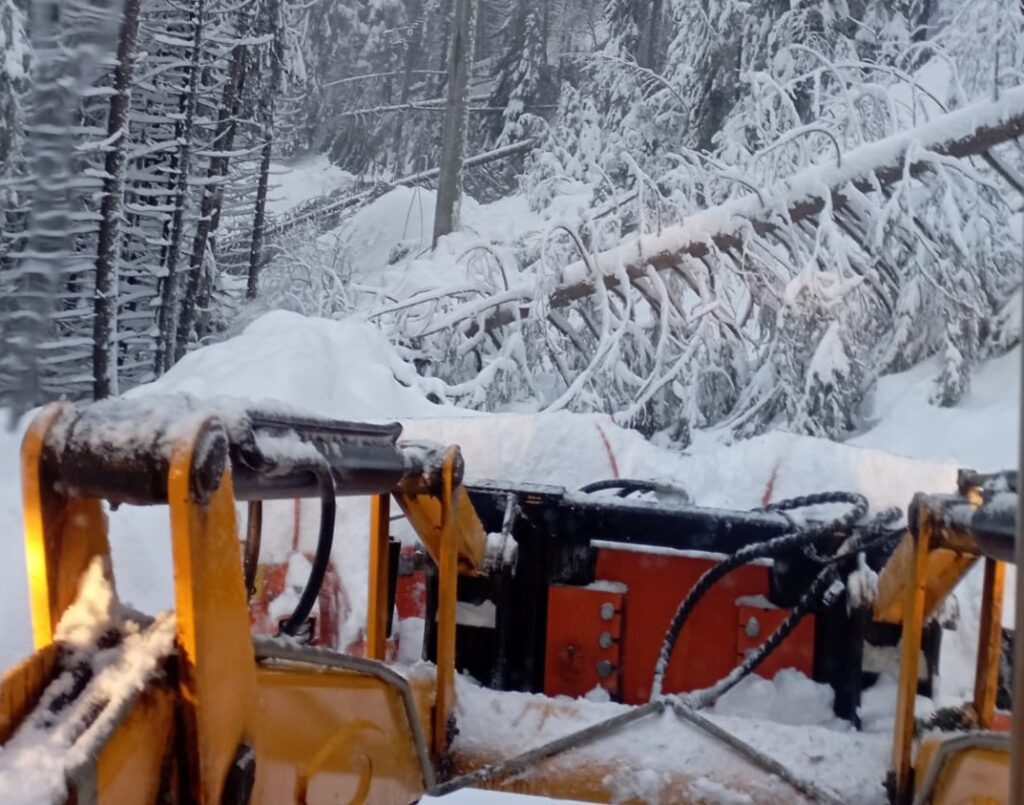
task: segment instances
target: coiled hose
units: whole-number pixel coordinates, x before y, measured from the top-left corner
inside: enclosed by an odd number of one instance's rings
[[[769,638],[730,674],[710,689],[701,700],[701,706],[721,695],[750,673],[781,643],[833,584],[837,578],[834,563],[840,559],[888,539],[890,535],[883,532],[885,527],[899,516],[899,510],[893,509],[883,512],[854,536],[836,544],[826,557],[817,552],[817,545],[851,530],[868,511],[868,502],[863,496],[855,493],[835,492],[818,494],[785,500],[765,507],[760,510],[784,512],[823,504],[845,504],[851,506],[849,511],[829,522],[808,528],[800,528],[776,538],[742,548],[724,561],[705,572],[682,600],[667,629],[655,668],[650,697],[652,701],[661,696],[670,658],[683,627],[696,605],[717,582],[737,568],[759,558],[773,557],[803,549],[814,561],[825,565],[790,615]]]

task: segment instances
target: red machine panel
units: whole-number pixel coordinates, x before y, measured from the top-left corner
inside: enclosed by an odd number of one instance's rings
[[[605,585],[601,588],[550,585],[548,596],[548,614],[546,640],[544,692],[550,696],[564,695],[583,696],[599,685],[616,698],[620,693],[620,650],[625,598],[623,591],[611,589],[619,585]]]
[[[681,599],[703,573],[717,562],[710,556],[601,547],[598,552],[596,578],[623,583],[628,590],[629,617],[625,621],[622,632],[620,689],[622,702],[641,703],[649,700],[653,671],[666,629]],[[758,638],[749,638],[741,645],[738,637],[750,617],[740,622],[738,599],[767,595],[769,591],[769,568],[761,565],[747,565],[738,568],[717,583],[697,605],[676,643],[665,681],[665,692],[684,692],[708,687],[731,671],[744,650],[761,642],[787,614],[787,610],[752,608],[761,622],[771,626]],[[808,617],[765,664],[760,673],[770,678],[780,667],[795,667],[810,675],[813,668],[813,618]]]
[[[779,670],[792,667],[810,677],[813,673],[814,615],[809,615],[802,619],[795,629],[762,663],[757,670],[758,675],[771,679]],[[775,631],[790,614],[790,610],[752,605],[737,606],[737,649],[735,664],[743,662],[748,652],[757,648]]]

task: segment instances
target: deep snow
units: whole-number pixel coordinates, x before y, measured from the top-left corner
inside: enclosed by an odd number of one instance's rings
[[[406,437],[461,444],[470,480],[488,478],[559,485],[570,488],[615,475],[665,480],[685,487],[699,504],[746,509],[760,504],[770,484],[774,499],[833,488],[863,491],[876,507],[907,504],[915,491],[950,491],[959,466],[988,470],[1012,466],[1016,459],[1018,350],[981,367],[961,407],[937,410],[927,403],[934,368],[924,365],[880,381],[874,408],[875,426],[845,444],[776,432],[731,445],[723,432],[701,433],[687,455],[653,445],[638,434],[616,426],[608,416],[589,414],[483,414],[434,404],[426,398],[427,386],[372,326],[361,322],[310,319],[277,311],[256,320],[237,338],[193,352],[158,382],[132,391],[130,397],[185,392],[204,397],[228,394],[257,401],[270,399],[336,418],[403,421]],[[124,507],[111,517],[115,570],[121,599],[146,612],[156,612],[172,604],[166,511]],[[0,530],[8,546],[0,574],[0,667],[5,667],[29,651],[30,641],[21,536],[17,451],[18,433],[0,433]],[[796,710],[828,747],[828,734],[848,741],[846,727],[832,720],[827,691],[807,680],[781,676],[773,684],[751,678],[718,704],[719,717],[739,723],[738,712],[757,715],[750,725],[791,721]],[[340,506],[334,559],[353,605],[353,615],[344,628],[343,639],[355,639],[365,615],[366,502],[343,499]],[[943,660],[942,700],[953,700],[969,691],[973,659],[977,577],[961,601],[961,631],[947,635]],[[892,687],[886,681],[865,699],[865,716],[873,737],[861,738],[860,767],[874,779],[885,770],[884,731],[890,727]],[[290,548],[294,516],[292,503],[267,506],[264,547],[267,560],[286,559]],[[300,544],[311,548],[315,540],[315,503],[302,508]],[[841,768],[825,777],[840,791],[853,791]],[[463,682],[464,700],[490,696]],[[466,740],[474,740],[473,714],[464,714]],[[580,705],[583,720],[595,718],[590,702]]]

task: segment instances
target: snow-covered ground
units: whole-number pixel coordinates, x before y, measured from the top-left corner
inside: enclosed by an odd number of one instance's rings
[[[202,397],[228,394],[253,400],[273,399],[336,419],[402,420],[407,437],[462,445],[469,479],[494,478],[574,487],[614,475],[668,480],[686,487],[699,504],[744,508],[758,506],[770,483],[775,497],[846,488],[866,493],[874,506],[906,505],[915,491],[950,491],[958,466],[992,470],[1015,465],[1017,433],[1016,397],[1019,350],[981,367],[962,406],[940,410],[927,404],[934,368],[924,365],[880,381],[871,428],[845,444],[776,432],[730,445],[724,433],[701,433],[687,455],[656,446],[599,414],[484,414],[429,402],[424,383],[373,327],[362,322],[310,319],[280,311],[259,318],[237,338],[193,352],[158,382],[132,391],[131,396],[186,392]],[[832,718],[828,691],[805,679],[779,676],[774,683],[752,678],[718,703],[717,716],[741,733],[765,736],[765,723],[810,723],[824,754],[840,750],[856,736],[860,762],[873,787],[884,770],[893,689],[884,683],[867,697],[863,708],[868,735],[858,737]],[[130,605],[152,613],[171,605],[170,563],[165,511],[125,507],[112,515],[112,541],[120,596]],[[17,454],[19,433],[0,432],[0,531],[7,546],[0,574],[0,668],[30,651],[30,637],[22,548]],[[343,638],[355,638],[364,619],[367,505],[361,501],[341,501],[334,559],[354,607]],[[977,613],[971,602],[978,587],[975,575],[961,602],[962,628],[946,638],[942,670],[942,700],[961,698],[970,690]],[[265,549],[269,560],[284,558],[291,544],[292,504],[267,506]],[[822,771],[827,781],[843,794],[856,790],[856,776],[837,760],[834,773]],[[317,518],[310,502],[309,516],[302,518],[301,544],[313,546]],[[467,682],[461,685],[464,702],[482,701],[490,695]],[[594,703],[584,703],[581,720],[592,720],[605,712]],[[472,706],[462,712],[467,740],[474,736]],[[552,736],[540,730],[530,740]],[[465,801],[481,802],[476,793]]]
[[[267,202],[267,211],[272,215],[277,215],[288,211],[314,198],[325,196],[353,185],[354,177],[349,173],[331,163],[327,157],[321,154],[308,154],[289,161],[271,163],[270,186]]]

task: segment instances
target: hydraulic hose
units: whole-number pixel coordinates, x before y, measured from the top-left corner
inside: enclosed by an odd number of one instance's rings
[[[706,571],[681,601],[667,629],[655,667],[650,699],[654,700],[660,697],[671,656],[683,627],[696,605],[717,582],[737,568],[759,558],[773,557],[799,549],[813,549],[816,543],[832,538],[838,532],[847,531],[866,514],[868,507],[867,499],[856,493],[835,492],[811,495],[785,500],[765,507],[760,510],[784,512],[824,504],[846,504],[851,507],[849,511],[827,523],[807,528],[800,528],[776,538],[744,547],[724,561]],[[812,558],[821,559],[812,553]],[[795,628],[795,622],[789,629]]]
[[[281,626],[281,632],[288,635],[295,635],[308,617],[318,598],[331,556],[336,515],[336,489],[330,466],[325,459],[297,464],[292,469],[307,470],[315,475],[320,492],[321,504],[321,517],[317,544],[311,570],[298,604],[289,619]]]
[[[826,598],[830,589],[840,577],[835,563],[891,539],[891,535],[884,526],[898,518],[900,513],[898,509],[888,509],[877,515],[872,522],[859,533],[844,542],[834,556],[830,557],[791,613],[767,639],[746,657],[744,661],[726,676],[707,689],[689,694],[683,698],[692,708],[699,709],[715,701],[755,670],[789,635],[806,615],[811,612],[820,601]]]
[[[682,502],[690,503],[690,496],[684,488],[647,480],[624,478],[595,481],[580,488],[578,491],[589,494],[606,490],[617,490],[617,497],[624,498],[636,493],[665,493],[673,496]]]
[[[636,492],[649,492],[656,491],[658,487],[654,482],[644,480],[626,479],[609,479],[593,482],[582,487],[579,491],[588,494],[611,489],[618,490],[619,497],[625,497]]]

